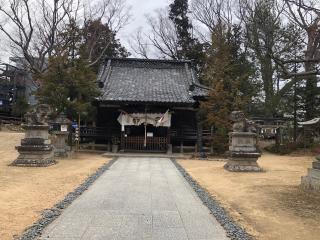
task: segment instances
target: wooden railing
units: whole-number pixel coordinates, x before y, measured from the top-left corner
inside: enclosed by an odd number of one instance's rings
[[[196,140],[197,138],[197,130],[195,129],[179,128],[181,129],[171,129],[171,134],[170,134],[172,139],[181,140]],[[202,138],[205,139],[209,139],[212,135],[212,131],[209,129],[203,129],[202,134]]]
[[[89,138],[102,139],[111,140],[113,136],[120,137],[121,133],[119,129],[112,127],[114,128],[108,127],[91,127],[81,126],[80,131],[80,136],[83,138]],[[170,129],[170,138],[173,140],[186,140],[195,141],[197,138],[197,130],[195,129],[181,128],[174,128]],[[204,140],[209,139],[212,135],[212,131],[209,129],[203,129],[202,133],[202,137]]]
[[[113,136],[119,136],[120,138],[120,134],[119,129],[117,129],[109,127],[96,127],[80,126],[80,137],[83,138],[90,138],[94,139],[111,140]]]
[[[124,135],[121,139],[121,148],[125,151],[145,151],[162,152],[166,152],[167,148],[167,138],[165,137],[147,137],[145,146],[145,138],[142,136],[130,136],[124,137]]]
[[[0,114],[0,119],[1,123],[8,124],[17,124],[17,125],[22,123],[24,122],[24,118],[22,117],[13,117],[8,115]]]

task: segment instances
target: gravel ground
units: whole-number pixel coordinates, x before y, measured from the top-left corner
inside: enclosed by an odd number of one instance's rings
[[[185,170],[179,163],[177,163],[175,159],[171,159],[174,164],[198,195],[202,201],[208,208],[217,220],[223,227],[226,231],[228,237],[234,240],[251,240],[254,238],[250,235],[242,228],[236,223],[232,219],[228,214],[210,194],[195,181]]]
[[[44,210],[42,213],[42,218],[41,218],[31,226],[25,230],[22,235],[16,239],[23,240],[31,240],[35,239],[40,236],[45,227],[47,226],[57,218],[67,206],[68,206],[78,197],[92,185],[104,172],[110,168],[113,163],[118,159],[116,157],[98,169],[94,174],[90,176],[78,187],[74,191],[67,194],[65,198],[61,201],[56,204],[53,208]]]

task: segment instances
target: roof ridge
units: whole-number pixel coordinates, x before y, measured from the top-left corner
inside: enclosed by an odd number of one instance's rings
[[[109,57],[105,58],[105,61],[111,60],[124,61],[129,61],[146,62],[152,62],[175,63],[190,63],[193,61],[191,60],[182,60],[164,59],[155,59],[137,58],[128,58],[112,57]]]

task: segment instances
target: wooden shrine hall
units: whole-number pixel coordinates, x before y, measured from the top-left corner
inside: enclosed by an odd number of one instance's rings
[[[182,145],[187,146],[195,146],[199,136],[206,136],[211,132],[199,129],[197,122],[197,110],[200,100],[204,100],[208,93],[208,89],[200,84],[193,69],[191,61],[157,60],[151,59],[114,58],[112,59],[106,59],[99,72],[98,77],[98,82],[101,89],[101,95],[96,102],[98,111],[97,116],[96,129],[94,133],[96,142],[106,142],[116,148],[112,151],[126,151],[171,152]],[[82,129],[84,135],[87,129]],[[89,129],[86,134],[90,135]]]

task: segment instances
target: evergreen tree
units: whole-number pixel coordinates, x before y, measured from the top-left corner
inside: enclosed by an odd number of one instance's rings
[[[100,20],[90,21],[86,22],[84,27],[79,27],[74,20],[71,20],[65,31],[61,33],[58,37],[62,47],[56,46],[55,51],[56,53],[54,57],[49,58],[48,67],[47,71],[35,77],[41,80],[41,86],[37,93],[40,102],[47,103],[54,109],[56,113],[65,112],[69,118],[76,118],[79,113],[82,115],[81,119],[86,120],[94,120],[96,110],[91,104],[99,94],[96,82],[96,74],[101,63],[106,57],[127,57],[129,54],[116,38],[115,34],[105,25]]]
[[[188,0],[174,0],[174,1],[170,6],[169,18],[172,20],[176,28],[180,50],[180,56],[181,58],[186,57],[186,55],[190,52],[194,45],[196,40],[192,37],[191,33],[192,29],[192,26],[187,15],[188,13]]]
[[[253,9],[249,11],[248,15],[246,19],[246,25],[247,35],[246,37],[248,46],[253,50],[254,57],[257,61],[261,73],[261,77],[263,84],[263,89],[265,98],[264,103],[264,111],[265,115],[271,117],[276,113],[276,109],[275,105],[273,101],[273,96],[275,95],[274,80],[274,65],[272,57],[274,53],[276,43],[276,39],[278,38],[281,28],[279,19],[274,11],[274,0],[259,0],[254,3]]]
[[[91,63],[94,62],[93,66],[95,71],[97,71],[99,67],[106,57],[127,57],[131,54],[121,45],[120,40],[116,38],[116,34],[108,27],[108,25],[102,23],[101,20],[91,20],[86,22],[84,26],[81,30],[82,42],[83,57],[86,57]],[[98,62],[94,60],[99,59]]]
[[[72,60],[66,55],[51,57],[49,60],[48,70],[41,75],[40,78],[42,83],[37,94],[40,102],[49,104],[56,113],[65,112],[69,118],[76,118],[79,113],[84,117],[93,115],[88,113],[92,113],[93,109],[91,103],[98,95],[98,91],[95,80],[96,80],[96,74],[87,65],[88,63],[81,58]],[[86,120],[92,120],[91,118]]]
[[[215,133],[213,139],[215,148],[216,151],[221,152],[225,151],[228,144],[228,138],[227,134],[231,125],[229,118],[231,112],[235,110],[244,110],[247,105],[251,102],[253,97],[259,90],[257,85],[252,80],[251,76],[254,72],[254,71],[251,65],[246,59],[244,54],[241,49],[239,39],[239,27],[235,26],[231,29],[226,29],[223,25],[219,25],[213,33],[212,38],[212,45],[208,52],[207,67],[204,74],[204,80],[212,89],[209,93],[208,100],[202,103],[201,107],[207,116],[207,123],[215,127]]]
[[[189,10],[188,0],[174,0],[174,2],[170,5],[169,18],[174,24],[177,33],[178,45],[178,52],[177,50],[178,59],[183,59],[194,60],[197,72],[201,74],[203,67],[205,63],[205,52],[204,54],[205,45],[199,42],[192,34],[193,28],[188,16],[188,8]]]
[[[49,58],[48,66],[47,70],[36,77],[41,80],[41,84],[38,90],[37,95],[40,102],[49,104],[57,114],[61,112],[65,112],[69,118],[76,118],[79,113],[83,115],[83,117],[93,117],[95,114],[88,114],[95,110],[91,105],[91,103],[98,94],[98,89],[96,85],[96,74],[90,66],[84,53],[82,40],[81,29],[76,25],[75,21],[71,21],[66,31],[60,34],[59,38],[64,42],[63,47],[56,46],[56,53],[54,57]]]

